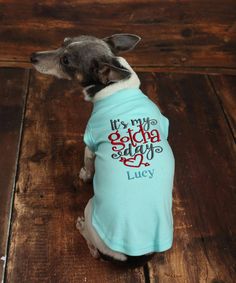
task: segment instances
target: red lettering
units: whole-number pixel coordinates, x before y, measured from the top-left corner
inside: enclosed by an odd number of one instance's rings
[[[134,131],[134,130],[129,128],[127,131],[128,135],[129,136],[121,136],[118,130],[117,130],[109,135],[108,138],[112,145],[113,145],[112,150],[116,151],[120,151],[124,149],[127,142],[130,142],[131,147],[136,147],[139,143],[145,144],[149,142],[154,143],[159,142],[161,141],[160,136],[160,135],[157,129],[153,129],[151,132],[145,131],[142,125],[141,124],[138,126],[139,130],[135,132]]]
[[[119,134],[118,130],[115,132],[111,133],[108,137],[108,138],[113,146],[114,144],[115,146],[111,148],[113,149],[111,150],[115,151],[119,151],[124,149],[125,147],[125,146],[124,142],[120,141],[122,142],[119,142],[120,138],[120,134]],[[117,147],[117,146],[121,146],[121,148]]]
[[[132,132],[133,130],[129,128],[128,131],[129,136],[132,146],[134,146],[135,148],[136,144],[134,142],[134,136],[132,136]]]
[[[156,142],[160,142],[161,141],[160,136],[158,130],[154,129],[151,131],[151,136],[152,134],[151,138],[150,138],[152,143]]]
[[[150,139],[151,136],[149,132],[145,131],[147,132],[145,132],[142,125],[139,126],[140,130],[139,132],[142,134],[143,140],[142,140],[144,144],[147,143],[147,140]],[[147,138],[146,136],[147,134]]]

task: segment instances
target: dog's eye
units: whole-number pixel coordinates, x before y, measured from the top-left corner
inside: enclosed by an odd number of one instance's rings
[[[65,55],[64,55],[61,60],[62,62],[62,64],[67,65],[69,64],[69,60],[67,56]]]

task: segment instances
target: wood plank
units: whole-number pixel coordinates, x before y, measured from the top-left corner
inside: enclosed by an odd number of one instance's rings
[[[91,105],[83,100],[80,89],[75,82],[58,80],[33,72],[30,84],[23,141],[21,150],[20,167],[15,198],[11,240],[7,270],[6,282],[12,283],[23,282],[31,283],[46,282],[66,283],[91,282],[144,282],[144,274],[142,269],[128,270],[116,269],[113,265],[96,260],[90,256],[86,243],[75,227],[77,216],[82,214],[86,204],[92,193],[91,185],[77,187],[77,176],[83,162],[83,155],[84,145],[82,144],[83,132],[91,111]]]
[[[21,136],[21,126],[28,81],[28,71],[21,69],[10,69],[2,68],[0,71],[0,81],[1,85],[0,102],[0,180],[0,253],[0,272],[0,281],[2,280],[4,269],[4,259],[7,253],[7,242],[12,200],[15,176],[19,150],[19,144]]]
[[[61,1],[56,4],[52,1],[27,1],[21,2],[0,0],[1,14],[0,21],[1,25],[0,32],[0,61],[11,64],[13,60],[22,65],[29,61],[29,54],[34,51],[55,48],[59,46],[65,36],[73,36],[83,34],[90,34],[102,37],[117,33],[125,32],[138,33],[143,39],[139,46],[126,56],[132,64],[138,67],[148,66],[153,67],[172,67],[187,68],[192,67],[222,69],[235,69],[236,63],[236,17],[235,13],[236,7],[236,2],[232,0],[220,1],[206,1],[188,0],[176,2],[171,0],[163,1],[124,1],[119,2],[109,1],[99,1],[95,3],[90,1]],[[17,41],[17,48],[14,47]]]
[[[19,25],[7,27],[3,26],[0,31],[0,35],[2,39],[0,47],[1,53],[0,61],[12,61],[29,62],[29,55],[34,51],[44,50],[58,48],[63,40],[65,36],[76,36],[82,34],[89,34],[104,37],[116,33],[136,33],[142,37],[142,41],[136,49],[127,55],[128,59],[133,65],[141,67],[147,65],[161,67],[159,66],[191,67],[222,68],[235,68],[236,57],[234,49],[236,42],[231,42],[232,48],[228,48],[228,50],[224,51],[227,47],[227,43],[224,43],[223,37],[227,37],[226,30],[230,27],[227,25],[219,25],[218,30],[209,30],[208,26],[196,25],[189,25],[190,30],[196,28],[198,32],[193,35],[194,39],[185,38],[181,35],[181,31],[186,27],[186,24],[176,24],[171,28],[167,25],[158,26],[152,25],[151,27],[140,24],[134,25],[121,25],[117,27],[112,25],[101,27],[98,30],[96,25],[82,25],[72,28],[60,27],[49,30],[32,26],[30,25],[19,28]],[[235,32],[228,40],[233,41],[235,37]],[[19,45],[15,48],[16,40]],[[208,43],[212,37],[212,44]],[[14,35],[18,33],[19,39]],[[12,33],[13,37],[9,37]]]
[[[234,191],[236,182],[235,177],[235,145],[222,109],[207,77],[197,75],[157,74],[149,75],[143,74],[142,78],[144,82],[143,87],[158,104],[170,120],[170,140],[176,159],[176,169],[173,207],[175,228],[173,248],[168,252],[160,254],[149,263],[150,282],[177,283],[221,282],[234,283],[236,276],[234,266],[235,244],[235,212],[234,208],[236,203]]]
[[[180,66],[175,67],[169,66],[136,66],[132,65],[133,69],[137,72],[148,72],[175,73],[179,73],[184,74],[182,73],[193,74],[209,74],[214,75],[219,74],[232,75],[236,75],[236,68],[226,68],[222,67],[218,68],[210,67],[194,67],[196,66],[188,67],[184,67]],[[0,67],[14,67],[29,68],[27,69],[33,68],[31,63],[30,62],[22,61],[23,62],[17,61],[0,61]],[[126,53],[125,56],[126,58]]]
[[[236,102],[235,98],[236,88],[236,77],[234,76],[226,76],[222,75],[220,76],[210,76],[210,79],[217,94],[220,100],[226,116],[230,125],[234,137],[236,140]]]
[[[40,23],[45,27],[44,21],[58,20],[55,24],[62,22],[65,26],[69,23],[76,23],[83,24],[88,22],[92,25],[96,25],[101,24],[101,19],[107,24],[111,24],[111,19],[115,20],[113,24],[118,25],[121,23],[139,24],[137,23],[151,24],[176,23],[178,22],[191,23],[194,19],[195,23],[207,22],[209,23],[222,21],[229,23],[235,20],[235,11],[232,11],[236,4],[231,0],[225,0],[222,4],[221,0],[210,1],[188,0],[179,0],[177,6],[175,1],[169,0],[164,1],[160,0],[154,0],[150,1],[138,0],[134,2],[130,0],[120,1],[95,1],[80,1],[79,3],[75,0],[69,1],[62,0],[55,5],[54,1],[47,0],[42,2],[25,0],[20,3],[15,0],[1,0],[1,20],[3,24],[20,23],[26,22]],[[113,10],[109,10],[112,6]],[[14,13],[11,12],[15,9]],[[110,17],[105,17],[107,15]]]

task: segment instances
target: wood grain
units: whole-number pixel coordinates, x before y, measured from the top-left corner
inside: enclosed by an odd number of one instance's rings
[[[206,1],[188,0],[175,2],[171,0],[163,1],[95,1],[62,1],[58,2],[50,1],[39,2],[34,0],[21,2],[15,1],[6,1],[0,0],[0,7],[0,39],[0,62],[5,65],[14,63],[24,67],[29,60],[29,55],[34,51],[59,47],[65,36],[75,36],[83,34],[88,34],[103,37],[116,33],[128,32],[140,34],[142,40],[135,50],[127,54],[128,60],[135,66],[140,68],[148,66],[157,70],[161,67],[189,69],[197,68],[199,72],[205,68],[230,72],[235,73],[236,59],[236,2],[232,0],[220,1]],[[17,48],[14,47],[17,42]]]
[[[170,251],[156,255],[144,269],[126,270],[117,268],[110,264],[94,260],[90,255],[85,242],[75,228],[76,217],[81,215],[88,200],[92,195],[91,185],[78,187],[78,173],[83,161],[83,134],[92,106],[83,100],[79,86],[74,82],[58,80],[32,72],[26,115],[23,123],[22,116],[29,78],[29,70],[0,68],[0,200],[0,257],[6,255],[8,240],[9,250],[5,283],[30,283],[49,282],[55,283],[101,282],[202,283],[233,283],[235,277],[235,192],[235,126],[235,76],[191,75],[187,73],[218,74],[236,75],[236,2],[232,0],[178,0],[136,0],[80,0],[46,1],[26,0],[0,0],[0,66],[32,68],[29,62],[30,53],[36,51],[57,48],[65,37],[90,34],[101,38],[116,33],[128,32],[140,35],[142,40],[135,50],[124,55],[136,71],[141,71],[142,89],[155,101],[170,120],[170,141],[176,157],[176,171],[173,207],[175,226],[174,246]],[[12,193],[16,176],[17,181],[13,209],[11,230],[8,236],[8,225],[11,217]],[[22,125],[24,124],[21,149],[19,145]],[[158,74],[157,72],[174,72],[177,74]],[[0,260],[0,280],[3,265]]]
[[[210,76],[210,79],[217,94],[219,98],[226,116],[230,125],[231,130],[235,140],[236,140],[236,101],[235,97],[236,89],[236,77],[234,76],[227,76],[221,75],[223,76]]]
[[[195,75],[171,75],[153,74],[152,76],[144,75],[144,84],[143,88],[148,90],[149,95],[157,102],[170,120],[170,140],[176,159],[176,169],[173,207],[175,228],[173,248],[169,251],[159,255],[149,264],[150,282],[177,283],[228,282],[235,282],[236,275],[234,269],[235,241],[235,216],[234,209],[236,201],[234,193],[235,187],[235,163],[235,145],[224,115],[215,93],[206,77]]]
[[[82,142],[83,134],[91,109],[91,105],[83,100],[80,88],[74,83],[68,81],[58,80],[34,73],[31,79],[25,121],[24,133],[15,198],[12,230],[7,271],[6,282],[13,283],[23,282],[27,283],[50,282],[60,283],[97,282],[144,282],[144,275],[142,269],[128,270],[117,269],[111,264],[98,261],[91,257],[85,242],[75,227],[77,216],[82,214],[88,199],[93,195],[91,186],[77,187],[77,175],[83,163],[83,154],[84,146]]]
[[[11,69],[1,68],[0,73],[1,90],[0,97],[0,259],[6,257],[7,251],[8,230],[10,221],[11,209],[15,177],[16,173],[19,150],[19,146],[21,135],[21,129],[22,117],[24,110],[24,103],[27,91],[28,77],[28,71],[21,69]],[[0,260],[0,282],[3,276],[4,260]]]
[[[26,111],[24,136],[21,153],[20,168],[15,198],[11,241],[6,282],[101,282],[113,282],[114,278],[118,282],[145,282],[143,269],[129,270],[118,269],[110,264],[94,260],[90,255],[84,241],[74,227],[77,215],[82,213],[87,201],[92,194],[92,188],[88,185],[81,188],[77,186],[77,174],[83,159],[82,134],[92,106],[82,100],[80,88],[75,83],[54,79],[33,73],[30,84],[29,98]],[[235,220],[232,213],[235,202],[233,192],[235,181],[235,160],[234,156],[235,148],[229,128],[215,92],[206,76],[193,75],[141,73],[142,88],[160,107],[170,120],[170,141],[176,157],[176,172],[173,207],[175,223],[175,239],[173,248],[168,252],[158,254],[149,264],[149,270],[145,277],[150,276],[150,282],[187,282],[232,282],[235,275],[233,267]]]

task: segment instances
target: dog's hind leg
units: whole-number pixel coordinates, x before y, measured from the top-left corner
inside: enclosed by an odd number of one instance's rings
[[[85,209],[85,220],[83,226],[83,230],[82,235],[86,238],[87,242],[91,243],[99,252],[112,258],[119,261],[125,261],[127,260],[127,256],[125,254],[112,250],[105,244],[96,231],[92,224],[92,199],[90,199]]]
[[[80,231],[81,235],[85,238],[86,241],[91,254],[94,258],[99,258],[100,256],[100,255],[97,249],[90,241],[88,236],[86,232],[85,224],[85,220],[84,217],[78,217],[77,220],[76,224],[76,228]]]

